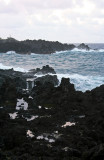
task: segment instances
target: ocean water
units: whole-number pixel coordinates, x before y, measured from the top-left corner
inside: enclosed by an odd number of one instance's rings
[[[29,69],[38,68],[40,68],[45,65],[49,65],[54,68],[57,74],[59,81],[61,81],[61,78],[64,77],[69,77],[72,84],[73,83],[74,83],[76,90],[80,90],[84,92],[84,91],[93,89],[94,88],[103,84],[104,84],[104,44],[88,44],[92,49],[89,51],[75,49],[71,51],[64,51],[58,52],[48,55],[31,53],[30,55],[24,55],[15,53],[14,51],[5,53],[0,53],[0,69],[7,69],[14,68],[14,70],[24,72],[28,72]]]

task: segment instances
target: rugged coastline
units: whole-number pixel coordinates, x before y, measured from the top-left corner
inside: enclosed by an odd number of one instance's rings
[[[38,54],[49,54],[57,52],[55,51],[60,51],[71,50],[77,47],[73,44],[63,44],[57,41],[56,42],[52,41],[38,40],[29,40],[19,41],[13,38],[8,38],[6,39],[0,39],[0,53],[4,53],[10,51],[15,51],[16,53],[25,54],[35,53]],[[86,45],[83,43],[78,46],[79,49],[84,49],[89,50],[90,48]]]
[[[3,160],[27,160],[38,160],[42,159],[46,160],[54,160],[58,159],[67,160],[102,160],[104,156],[104,91],[104,85],[103,85],[92,90],[84,93],[80,91],[76,91],[73,84],[71,84],[69,79],[62,78],[60,86],[56,75],[54,69],[48,66],[45,66],[41,69],[34,69],[27,73],[16,72],[12,69],[8,70],[0,70],[0,159]],[[43,74],[43,76],[38,78],[36,74]],[[52,75],[48,75],[49,72]]]

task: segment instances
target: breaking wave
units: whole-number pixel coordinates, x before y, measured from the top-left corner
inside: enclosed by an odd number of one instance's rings
[[[65,78],[70,78],[70,82],[75,85],[75,89],[81,91],[85,92],[87,90],[91,90],[103,84],[104,84],[104,77],[100,76],[85,76],[77,74],[57,74],[57,76],[59,80],[60,83],[63,76]]]
[[[16,54],[16,52],[14,51],[10,51],[6,52],[7,55]]]
[[[14,71],[25,72],[29,72],[27,70],[19,67],[7,66],[6,66],[1,63],[0,64],[0,69],[6,70],[9,69],[14,69]]]
[[[86,53],[97,52],[101,52],[99,53],[103,52],[104,54],[104,49],[89,49],[91,50],[81,49],[75,48],[71,50],[60,51],[56,51],[56,52],[52,54],[62,54],[60,53],[64,54],[63,53],[76,52]]]
[[[64,78],[69,78],[71,83],[74,84],[76,90],[79,91],[85,92],[87,90],[91,90],[103,84],[104,84],[104,77],[100,76],[85,76],[78,74],[56,74],[59,81],[59,85],[61,83],[61,79]],[[39,75],[38,74],[35,76],[40,77],[44,76],[46,75],[41,75],[43,74]],[[48,75],[52,75],[54,74],[50,74]]]

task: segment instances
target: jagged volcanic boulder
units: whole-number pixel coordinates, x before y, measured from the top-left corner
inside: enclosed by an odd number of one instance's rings
[[[63,91],[68,92],[75,91],[74,84],[71,84],[69,78],[62,78],[61,82],[60,87],[62,90]]]
[[[46,83],[52,83],[54,87],[55,86],[58,85],[59,82],[56,75],[52,76],[53,75],[48,75],[40,77],[36,79],[35,80],[36,83],[37,81],[44,85]]]
[[[22,88],[26,88],[26,75],[25,77],[24,73],[16,71],[12,70],[14,69],[9,69],[7,70],[0,70],[0,86],[2,86],[3,82],[5,82],[6,79],[11,79],[15,84],[15,86],[19,89],[20,88],[24,89]]]
[[[36,103],[37,101],[37,104],[45,105],[49,104],[51,107],[51,105],[53,106],[59,104],[64,105],[64,101],[65,102],[66,100],[66,103],[68,98],[72,100],[73,102],[76,96],[75,93],[74,85],[70,83],[69,78],[65,79],[67,78],[62,78],[60,86],[56,87],[54,87],[54,83],[52,83],[51,76],[45,76],[42,78],[44,78],[43,82],[39,81],[36,82],[36,84],[32,90],[32,92],[31,93],[35,100]],[[54,79],[55,77],[55,81],[57,80],[56,77],[57,76],[53,76]],[[51,81],[47,81],[48,79],[44,79],[48,77],[49,79]]]

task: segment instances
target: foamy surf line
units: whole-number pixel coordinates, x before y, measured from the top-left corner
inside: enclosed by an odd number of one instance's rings
[[[95,52],[96,53],[97,52],[104,53],[104,49],[88,49],[90,50],[82,49],[75,48],[71,50],[60,51],[56,51],[56,52],[52,54],[59,54],[71,52],[79,52],[86,53]]]
[[[103,84],[104,84],[104,77],[98,76],[85,76],[77,74],[57,74],[57,76],[59,80],[60,83],[63,76],[65,78],[70,78],[70,82],[73,84],[74,84],[76,90],[84,92],[87,90],[91,90]]]
[[[70,82],[73,84],[74,84],[76,90],[84,92],[87,90],[91,90],[103,84],[104,84],[104,77],[98,76],[85,76],[77,74],[56,74],[59,81],[59,85],[61,83],[61,79],[64,77],[65,78],[70,78]],[[6,70],[8,69],[12,69],[13,67],[14,71],[24,72],[28,72],[28,70],[18,67],[8,66],[6,66],[1,63],[0,64],[0,69]],[[46,75],[40,75],[36,74],[37,77],[41,77]],[[54,74],[50,74],[48,75],[52,75]]]
[[[59,81],[59,86],[61,82],[61,80],[64,76],[64,78],[69,78],[71,83],[74,84],[76,90],[79,91],[85,92],[87,90],[91,90],[95,88],[100,86],[100,85],[104,84],[104,77],[98,76],[85,76],[77,74],[56,74]],[[38,75],[38,74],[35,76],[39,77],[46,76],[44,75]],[[48,75],[52,75],[54,74],[50,74]]]
[[[14,71],[24,72],[28,72],[28,70],[18,67],[8,66],[6,66],[1,63],[0,64],[0,69],[7,70],[8,69],[12,69],[13,67]]]

